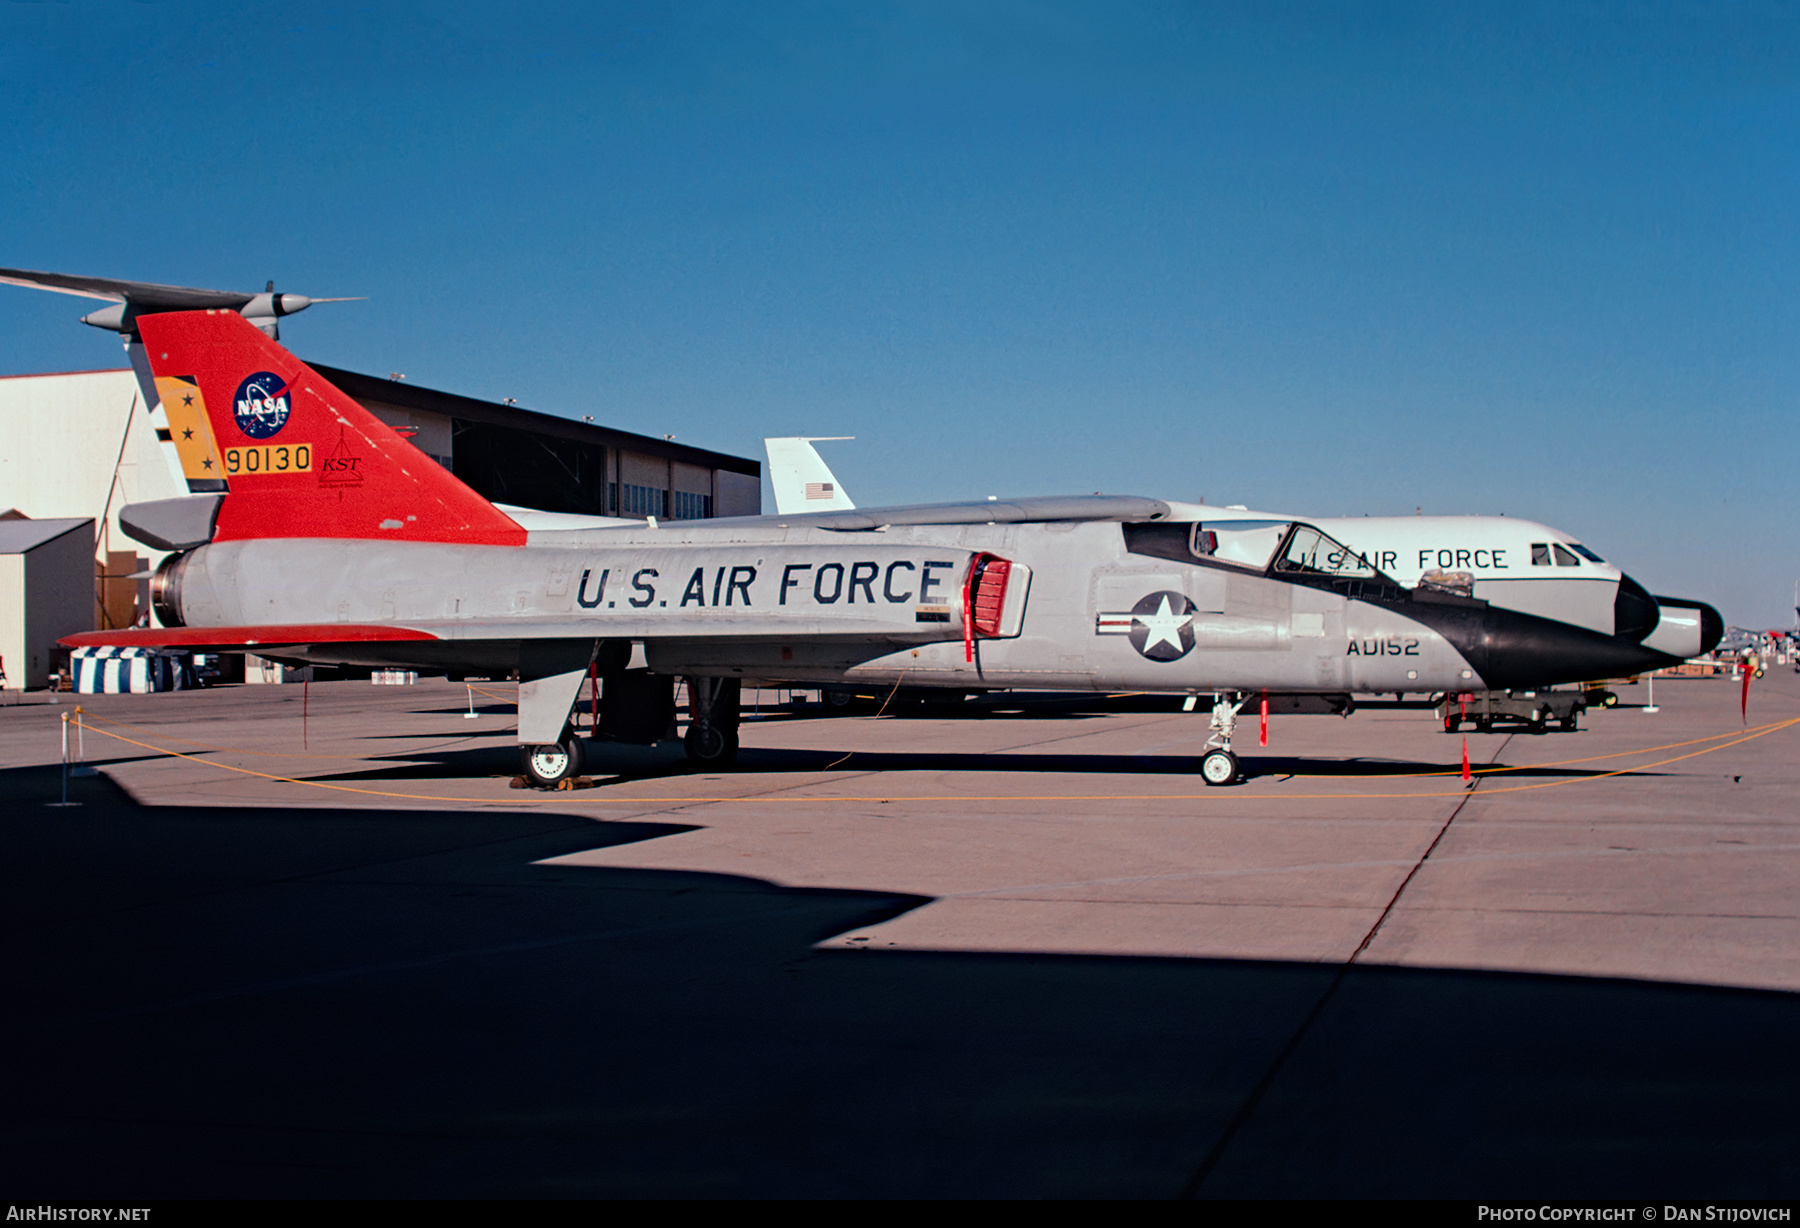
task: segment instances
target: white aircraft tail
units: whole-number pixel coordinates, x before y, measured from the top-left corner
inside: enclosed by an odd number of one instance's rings
[[[835,476],[812,446],[813,442],[855,438],[851,437],[784,437],[764,439],[778,515],[809,512],[853,510],[855,506]]]

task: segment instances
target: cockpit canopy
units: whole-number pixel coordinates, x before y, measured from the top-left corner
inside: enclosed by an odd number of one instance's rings
[[[1196,558],[1261,572],[1265,571],[1291,526],[1289,522],[1265,520],[1198,521],[1190,526],[1190,553]]]
[[[1235,519],[1180,523],[1125,524],[1126,547],[1132,552],[1292,578],[1374,581],[1387,579],[1363,555],[1307,524],[1284,520],[1260,519]]]
[[[1259,571],[1353,579],[1374,580],[1379,574],[1366,557],[1308,525],[1282,521],[1239,520],[1198,522],[1193,525],[1191,550],[1195,557]]]

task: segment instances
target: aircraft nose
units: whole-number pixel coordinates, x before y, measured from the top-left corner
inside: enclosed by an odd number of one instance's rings
[[[1631,675],[1677,663],[1683,658],[1646,646],[1641,639],[1626,635],[1607,635],[1556,621],[1489,610],[1486,667],[1476,667],[1491,688],[1498,689],[1549,685]]]
[[[1458,651],[1491,690],[1525,688],[1626,676],[1678,663],[1683,658],[1644,644],[1645,630],[1638,630],[1636,636],[1607,634],[1568,623],[1493,606],[1420,600],[1416,597],[1410,615],[1434,629]],[[1704,642],[1717,644],[1721,628],[1713,611],[1715,631]],[[1688,607],[1711,610],[1690,602]],[[1633,622],[1644,622],[1639,611]]]
[[[1724,635],[1724,626],[1721,615],[1714,607],[1706,603],[1696,603],[1700,611],[1702,619],[1702,643],[1701,654],[1709,653],[1717,647]]]
[[[1657,623],[1641,638],[1645,647],[1667,653],[1682,659],[1700,656],[1713,650],[1723,638],[1724,626],[1722,618],[1715,608],[1706,603],[1671,597],[1656,597],[1659,608]]]

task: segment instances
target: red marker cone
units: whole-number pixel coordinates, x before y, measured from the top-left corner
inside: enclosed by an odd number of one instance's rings
[[[1268,725],[1269,703],[1266,691],[1261,698],[1260,712],[1259,745],[1264,747],[1268,746]]]
[[[971,598],[971,588],[969,582],[965,580],[962,590],[963,637],[966,663],[972,663],[974,659],[973,651],[974,631]]]
[[[1461,779],[1465,784],[1472,783],[1472,775],[1466,735],[1462,741]]]

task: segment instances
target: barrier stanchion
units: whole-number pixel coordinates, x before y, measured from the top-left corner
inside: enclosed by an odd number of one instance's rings
[[[83,721],[83,708],[77,704],[73,713],[76,730],[76,759],[74,765],[69,769],[69,774],[76,777],[92,777],[98,774],[96,769],[85,762],[85,725]]]
[[[468,710],[465,714],[465,719],[477,719],[478,715],[474,710],[473,705],[473,686],[465,683],[468,693]]]
[[[69,728],[70,714],[66,712],[59,713],[61,724],[61,801],[46,803],[50,807],[59,807],[80,806],[80,802],[71,802],[68,797],[69,759]]]

